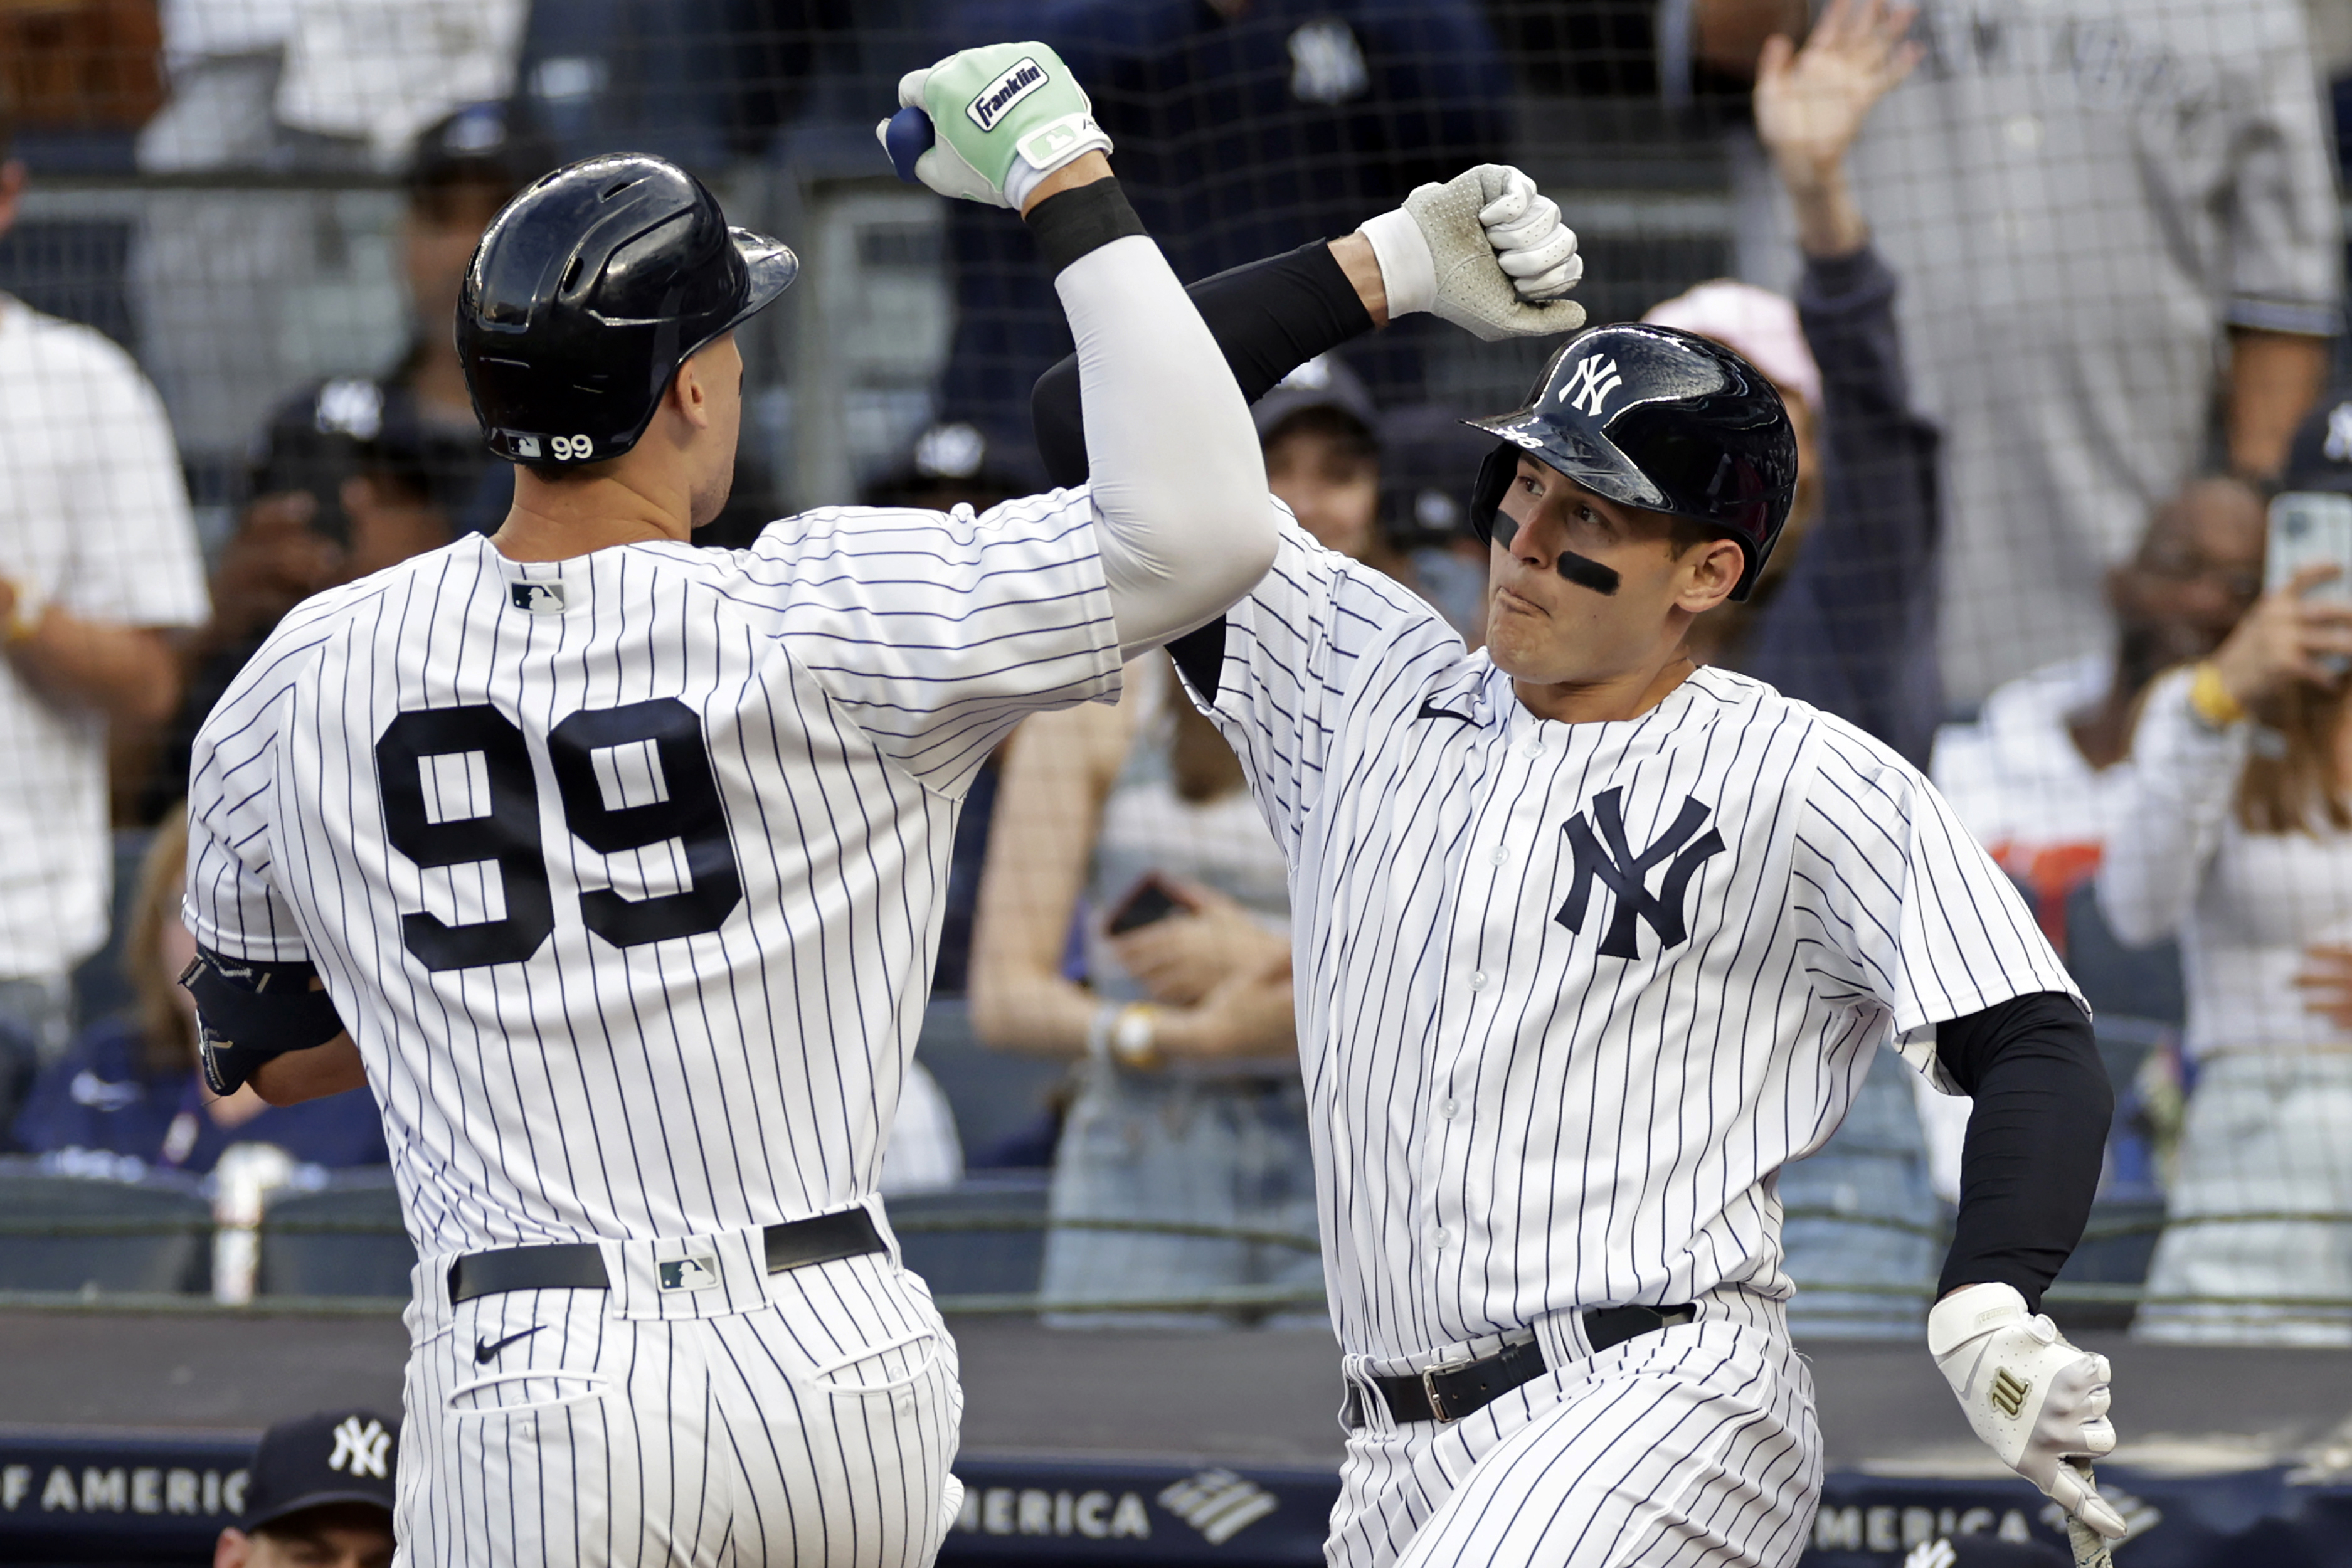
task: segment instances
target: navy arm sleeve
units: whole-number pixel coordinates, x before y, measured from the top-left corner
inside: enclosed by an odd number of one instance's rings
[[[1190,286],[1187,291],[1229,364],[1245,401],[1255,402],[1300,364],[1372,329],[1370,316],[1325,241],[1316,241],[1281,255],[1231,269]],[[1061,360],[1038,379],[1033,393],[1033,416],[1039,451],[1051,484],[1062,488],[1085,483],[1089,472],[1076,355]],[[1171,653],[1197,689],[1213,700],[1223,657],[1224,623],[1221,617],[1169,644]]]
[[[1784,581],[1767,587],[1747,648],[1732,660],[1740,670],[1857,725],[1924,769],[1943,704],[1936,653],[1938,430],[1912,408],[1895,310],[1898,279],[1874,250],[1866,247],[1848,257],[1809,258],[1797,298],[1803,331],[1821,372],[1824,406],[1818,411],[1822,476],[1818,524],[1801,542]]]
[[[2073,997],[2040,991],[1937,1026],[1937,1054],[1953,1080],[1975,1100],[1963,1149],[1958,1220],[1937,1289],[1938,1297],[1967,1284],[1998,1282],[2016,1287],[2032,1310],[2079,1241],[2098,1184],[2113,1110],[2113,1095],[2087,1016]]]

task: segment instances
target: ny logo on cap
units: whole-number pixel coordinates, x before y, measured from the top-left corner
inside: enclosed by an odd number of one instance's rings
[[[1653,844],[1636,856],[1629,847],[1621,805],[1622,790],[1613,788],[1594,797],[1591,822],[1580,812],[1563,826],[1573,855],[1573,879],[1569,895],[1553,918],[1570,931],[1580,933],[1596,878],[1616,895],[1616,909],[1598,950],[1603,957],[1637,958],[1636,920],[1648,923],[1661,942],[1661,952],[1688,940],[1683,908],[1686,885],[1702,862],[1726,847],[1714,828],[1696,837],[1710,809],[1687,795],[1675,822]],[[1645,879],[1651,868],[1672,858],[1657,895],[1649,893]]]
[[[371,1419],[362,1425],[358,1415],[347,1416],[333,1431],[334,1447],[328,1462],[329,1468],[357,1478],[370,1476],[379,1479],[389,1478],[388,1455],[392,1436],[379,1421]]]
[[[1608,395],[1622,384],[1615,362],[1595,353],[1580,362],[1560,392],[1560,401],[1571,405],[1596,419],[1601,416]]]
[[[2352,461],[2352,400],[2335,405],[2327,416],[2326,429],[2323,443],[2323,454],[2328,460],[2338,462]]]

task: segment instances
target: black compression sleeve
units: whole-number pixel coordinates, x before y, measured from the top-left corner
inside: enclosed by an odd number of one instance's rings
[[[2113,1096],[2089,1020],[2071,996],[2047,991],[2022,996],[1937,1026],[1937,1052],[1948,1074],[1975,1100],[1964,1143],[1958,1218],[1937,1294],[1974,1283],[2011,1283],[2037,1311],[2042,1295],[2078,1243],[2096,1188],[2113,1111]]]
[[[1058,193],[1034,205],[1024,217],[1052,272],[1056,275],[1083,256],[1123,237],[1144,235],[1147,231],[1115,178],[1096,181]]]
[[[1190,286],[1186,290],[1226,359],[1245,400],[1253,403],[1300,364],[1372,329],[1370,314],[1325,241],[1315,241],[1287,253],[1231,269]],[[1076,357],[1067,356],[1040,377],[1033,392],[1033,416],[1039,452],[1051,484],[1066,487],[1085,483],[1089,474]],[[1223,657],[1224,626],[1222,617],[1169,644],[1171,655],[1203,697],[1214,700]],[[1066,196],[1096,188],[1089,185],[1038,204],[1031,221]]]
[[[1187,291],[1228,363],[1245,401],[1254,402],[1300,364],[1371,329],[1370,316],[1325,242],[1316,241],[1287,253],[1239,267],[1189,286]],[[1052,484],[1069,487],[1085,482],[1088,471],[1076,358],[1067,356],[1040,377],[1033,392],[1033,412],[1041,458]],[[1032,224],[1053,204],[1097,187],[1088,186],[1048,199],[1033,210]]]

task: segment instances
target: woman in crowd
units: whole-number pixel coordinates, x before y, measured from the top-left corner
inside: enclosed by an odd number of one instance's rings
[[[1078,1081],[1057,1148],[1050,1207],[1057,1226],[1047,1238],[1042,1291],[1050,1301],[1157,1301],[1235,1289],[1311,1294],[1321,1285],[1313,1184],[1294,1036],[1285,860],[1250,799],[1234,752],[1177,690],[1166,656],[1156,653],[1129,668],[1121,703],[1037,716],[1017,731],[997,801],[977,919],[970,996],[981,1037],[1004,1048],[1075,1058]],[[1374,411],[1360,383],[1334,361],[1305,364],[1255,406],[1272,489],[1326,545],[1386,569],[1401,562],[1378,528],[1379,463]],[[1207,1314],[1118,1312],[1055,1319],[1065,1325],[1214,1322]],[[1255,1239],[1107,1228],[1134,1222],[1262,1233]],[[1081,984],[1065,971],[1074,920],[1080,912]]]
[[[2162,1236],[2135,1331],[2144,1337],[2180,1342],[2352,1346],[2352,1015],[2342,959],[2352,938],[2352,739],[2343,668],[2352,651],[2352,605],[2325,587],[2337,569],[2314,565],[2259,600],[2211,658],[2172,672],[2151,687],[2134,742],[2131,790],[2107,841],[2098,893],[2111,926],[2127,942],[2179,935],[2188,1005],[2184,1047],[2196,1073]],[[2352,472],[2336,460],[2331,476],[2290,479],[2290,488],[2352,488]]]
[[[358,1090],[279,1110],[263,1102],[249,1085],[226,1099],[210,1095],[195,1065],[194,1005],[176,978],[194,954],[194,942],[180,921],[187,834],[184,809],[168,810],[142,864],[121,959],[138,1001],[131,1012],[91,1025],[37,1079],[14,1130],[20,1143],[37,1153],[87,1151],[200,1174],[209,1173],[229,1145],[246,1142],[274,1143],[299,1162],[331,1168],[387,1163],[380,1116],[368,1092]]]

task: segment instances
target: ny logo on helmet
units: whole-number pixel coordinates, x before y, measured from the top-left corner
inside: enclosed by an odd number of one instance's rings
[[[1573,405],[1596,419],[1601,418],[1608,395],[1622,384],[1615,362],[1595,354],[1580,362],[1559,394],[1560,401]]]
[[[1726,848],[1720,835],[1711,827],[1701,837],[1697,832],[1710,814],[1706,806],[1687,795],[1673,825],[1638,856],[1630,848],[1622,810],[1622,789],[1612,788],[1594,797],[1591,820],[1580,812],[1563,826],[1574,858],[1571,889],[1553,919],[1570,931],[1580,933],[1597,878],[1616,898],[1615,910],[1598,950],[1602,956],[1631,959],[1638,956],[1636,921],[1647,922],[1659,939],[1662,952],[1688,940],[1683,906],[1687,885],[1702,862]],[[1653,867],[1671,860],[1656,895],[1649,891],[1645,880]]]

